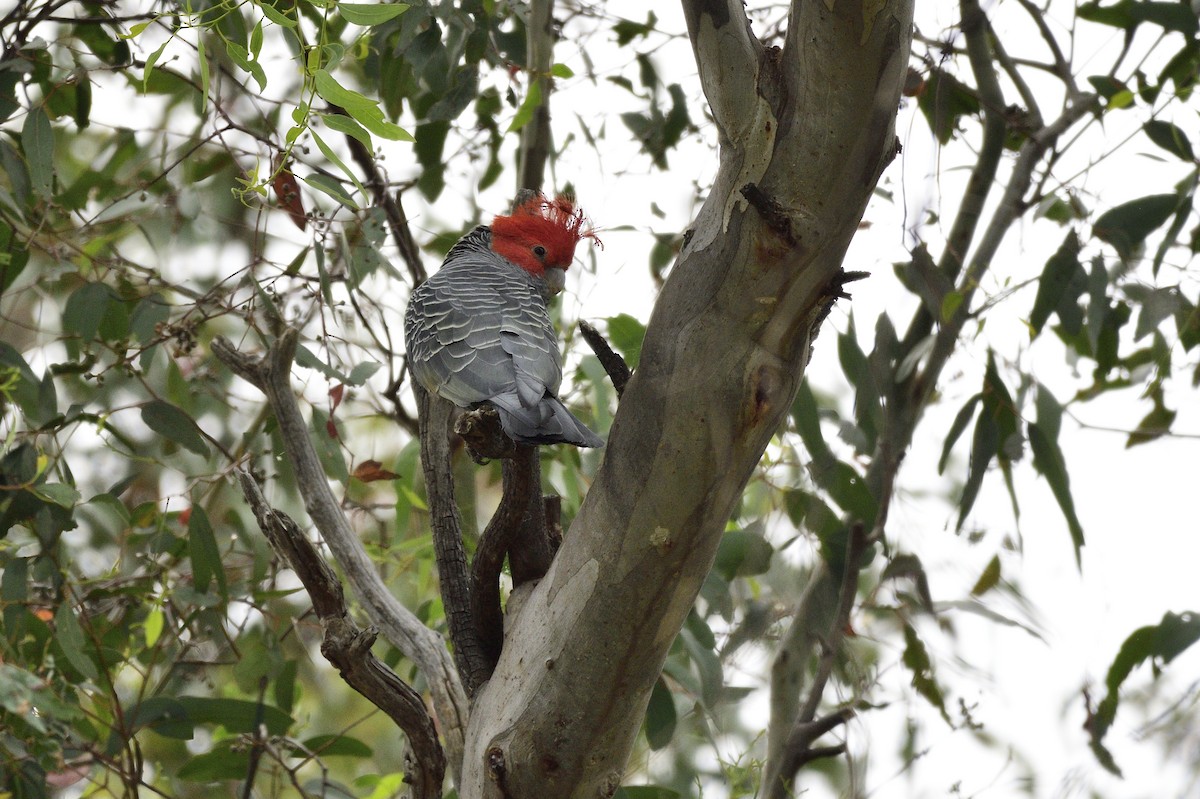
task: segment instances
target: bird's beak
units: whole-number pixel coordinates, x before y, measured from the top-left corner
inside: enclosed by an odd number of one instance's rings
[[[551,295],[556,295],[562,292],[565,286],[565,270],[560,268],[549,267],[544,270],[544,279]]]

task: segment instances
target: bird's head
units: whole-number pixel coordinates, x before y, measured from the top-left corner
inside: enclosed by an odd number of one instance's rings
[[[518,203],[510,215],[497,215],[491,226],[493,251],[532,274],[545,280],[552,293],[561,292],[565,279],[565,270],[571,265],[577,243],[584,237],[600,243],[581,210],[576,209],[572,198],[560,195],[551,200],[540,194],[532,194],[518,198]]]

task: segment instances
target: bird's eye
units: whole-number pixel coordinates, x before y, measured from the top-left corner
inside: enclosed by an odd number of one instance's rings
[[[535,245],[532,249],[533,254],[538,258],[541,259],[545,257],[547,253],[547,251],[545,247],[541,245]]]

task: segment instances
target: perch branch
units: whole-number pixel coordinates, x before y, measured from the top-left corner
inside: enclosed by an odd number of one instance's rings
[[[417,402],[420,427],[421,457],[429,506],[431,527],[444,610],[459,670],[468,694],[472,696],[489,675],[491,670],[480,641],[477,628],[472,617],[470,583],[462,540],[461,523],[455,497],[449,440],[449,419],[453,406],[446,400],[429,394],[422,386],[414,382],[413,389]]]
[[[503,640],[503,617],[500,598],[499,581],[505,557],[510,551],[527,512],[530,497],[537,489],[537,484],[530,481],[532,469],[504,469],[502,497],[496,511],[481,536],[472,561],[471,572],[471,605],[483,650],[488,659],[489,675],[499,658]],[[536,448],[521,445],[517,450],[517,460],[537,458]]]
[[[244,496],[251,508],[261,529],[275,550],[289,563],[306,589],[324,631],[321,652],[337,669],[348,684],[387,714],[408,737],[413,755],[407,766],[406,780],[412,784],[414,799],[436,799],[440,797],[446,765],[444,753],[438,741],[437,732],[419,694],[377,659],[369,650],[378,633],[373,629],[361,630],[350,618],[340,580],[289,516],[270,507],[254,479],[247,471],[239,469],[236,473]]]
[[[454,424],[454,432],[462,438],[473,461],[480,465],[488,460],[511,459],[516,454],[517,445],[503,431],[497,411],[492,407],[486,405],[460,414]]]
[[[537,446],[517,445],[517,457],[504,463],[504,481],[519,484],[525,491],[522,516],[508,553],[511,574],[515,588],[539,579],[548,571],[555,551],[548,536],[544,501],[540,491],[540,461]]]
[[[240,353],[227,339],[219,336],[212,344],[213,353],[235,373],[264,393],[275,415],[286,454],[295,471],[299,489],[307,511],[372,622],[393,645],[420,667],[428,682],[456,783],[469,711],[468,700],[442,637],[427,627],[389,592],[364,548],[339,506],[321,467],[290,383],[290,371],[297,343],[298,331],[289,328],[261,358]]]

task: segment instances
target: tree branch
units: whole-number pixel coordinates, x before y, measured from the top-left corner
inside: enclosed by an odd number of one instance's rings
[[[264,393],[275,415],[286,454],[296,473],[297,485],[311,519],[334,556],[371,621],[396,648],[420,667],[428,682],[456,783],[460,782],[459,768],[469,709],[466,695],[442,637],[427,627],[388,591],[353,529],[341,511],[321,467],[290,385],[290,371],[297,343],[298,331],[288,328],[264,356],[257,358],[240,353],[225,337],[218,337],[212,344],[212,352],[235,373]]]
[[[529,510],[530,498],[538,493],[537,471],[527,467],[504,470],[502,496],[496,511],[482,534],[471,563],[471,594],[472,614],[478,627],[480,640],[489,664],[488,677],[501,654],[503,639],[503,617],[500,598],[499,581],[505,557],[511,550]],[[537,448],[529,446],[517,446],[516,460],[520,462],[537,459]]]
[[[455,498],[449,441],[449,421],[453,406],[446,400],[429,394],[420,384],[414,382],[413,389],[417,402],[420,428],[421,460],[424,473],[432,533],[444,610],[458,668],[468,695],[473,696],[480,685],[488,679],[491,669],[472,615],[470,582],[462,539],[461,524]]]
[[[412,783],[414,799],[436,799],[440,798],[446,765],[444,753],[438,741],[437,732],[420,695],[377,659],[369,650],[378,635],[375,630],[361,630],[351,620],[339,579],[290,517],[270,507],[249,472],[238,468],[236,472],[244,497],[251,508],[261,529],[277,553],[285,559],[300,579],[308,594],[324,631],[321,652],[337,669],[348,684],[387,714],[408,737],[414,756],[407,765],[406,782]]]
[[[703,89],[723,142],[743,144],[750,134],[754,119],[746,116],[744,103],[760,96],[759,65],[765,49],[752,32],[741,0],[684,0],[682,6]]]
[[[553,24],[553,0],[531,0],[526,20],[527,70],[530,91],[538,90],[540,101],[528,123],[521,129],[518,159],[519,168],[518,189],[541,190],[544,184],[545,168],[551,150],[550,97],[553,87],[551,72],[556,35]]]
[[[599,360],[608,375],[619,399],[623,394],[626,386],[632,375],[632,371],[622,356],[614,351],[596,328],[586,321],[580,320],[578,324],[578,329]]]
[[[739,0],[693,0],[683,4],[704,87],[721,131],[721,163],[714,184],[655,306],[645,338],[637,377],[626,386],[600,469],[549,571],[509,616],[503,653],[491,679],[476,697],[463,781],[486,785],[479,796],[502,797],[487,764],[503,761],[505,790],[512,796],[607,796],[615,792],[663,662],[711,566],[727,520],[751,473],[794,399],[832,284],[877,179],[895,152],[894,120],[909,51],[912,5],[906,0],[867,5],[879,10],[866,30],[863,3],[804,3],[793,21],[805,46],[779,61],[752,38]],[[750,182],[763,192],[759,205],[776,210],[794,234],[789,242],[739,192]]]

